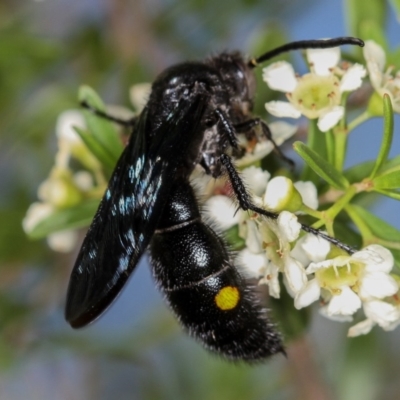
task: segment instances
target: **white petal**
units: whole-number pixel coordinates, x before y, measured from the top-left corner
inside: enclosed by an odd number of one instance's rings
[[[263,252],[258,254],[252,253],[249,249],[245,249],[241,251],[235,261],[235,263],[245,275],[249,278],[259,278],[265,274],[265,269],[269,262],[267,258]]]
[[[365,320],[360,322],[353,326],[349,328],[347,337],[355,337],[361,335],[368,334],[375,325],[375,324],[372,320],[368,319]]]
[[[388,273],[392,270],[394,263],[394,259],[392,254],[389,250],[382,246],[378,245],[370,245],[352,255],[352,259],[359,261],[365,264],[366,271],[370,272],[375,271],[379,271]]]
[[[247,228],[246,243],[246,247],[252,252],[257,254],[263,252],[263,249],[261,236],[257,225],[255,221],[249,220],[247,220]]]
[[[294,107],[291,103],[282,101],[270,101],[272,102],[267,102],[265,105],[266,110],[272,115],[276,116],[277,117],[281,117],[300,118],[301,114],[301,112]]]
[[[63,231],[57,232],[51,234],[47,237],[47,241],[50,248],[56,251],[60,252],[65,253],[69,252],[73,250],[78,239],[78,235],[77,231],[72,230]]]
[[[338,64],[341,55],[339,46],[334,48],[324,49],[308,49],[306,52],[308,62],[312,65],[314,70],[317,75],[324,76],[332,74],[330,70]]]
[[[298,128],[297,126],[283,121],[275,121],[271,123],[270,122],[269,126],[272,136],[272,137],[277,145],[280,145],[295,134],[297,132]]]
[[[296,294],[304,287],[307,282],[306,274],[304,268],[301,263],[289,256],[286,256],[284,262],[284,270],[288,285],[289,285],[293,293]]]
[[[293,183],[289,178],[281,176],[277,176],[270,180],[268,183],[263,200],[266,207],[273,210],[280,206],[281,203],[286,204],[286,202],[290,197],[292,193],[293,187]]]
[[[318,195],[316,187],[311,181],[298,181],[294,183],[294,185],[299,192],[305,205],[315,210],[318,208]]]
[[[367,317],[372,320],[380,326],[384,328],[390,324],[399,320],[400,318],[400,310],[393,305],[384,301],[378,300],[372,300],[364,303],[364,311]]]
[[[51,215],[54,210],[52,204],[39,202],[35,202],[30,205],[24,218],[22,222],[23,229],[26,233],[30,233],[34,229],[37,224],[46,218]]]
[[[342,322],[349,322],[353,321],[353,317],[348,315],[342,315],[336,314],[338,315],[333,315],[329,314],[328,310],[328,306],[324,306],[319,309],[319,313],[323,316],[333,321]]]
[[[137,113],[141,112],[144,107],[146,104],[150,95],[151,89],[151,84],[149,83],[139,83],[141,84],[136,84],[131,87],[129,92],[130,98],[130,100],[134,107]]]
[[[319,117],[317,125],[321,132],[326,132],[337,124],[343,116],[344,114],[344,108],[341,106],[335,106],[327,112]]]
[[[244,157],[241,158],[235,161],[236,166],[242,168],[253,164],[257,161],[263,159],[264,157],[272,152],[274,148],[271,142],[269,141],[263,141],[257,143],[252,153],[245,153]]]
[[[379,92],[382,87],[383,83],[384,75],[376,63],[371,62],[367,62],[367,66],[371,83],[375,90]]]
[[[343,76],[340,83],[340,91],[342,92],[349,91],[353,91],[357,89],[361,86],[362,82],[362,78],[366,77],[366,71],[364,67],[360,64],[355,64],[349,68]]]
[[[263,79],[268,85],[272,90],[280,91],[286,93],[291,93],[295,89],[297,85],[297,81],[296,77],[295,72],[292,65],[285,61],[281,61],[272,64],[269,66],[263,69]]]
[[[371,40],[367,40],[363,49],[363,51],[364,57],[367,62],[371,62],[375,63],[378,67],[381,72],[384,68],[386,63],[386,56],[384,51],[382,47],[375,42]]]
[[[279,276],[279,271],[277,267],[272,263],[269,263],[265,270],[264,276],[259,282],[259,284],[267,284],[269,289],[269,295],[275,298],[280,298],[280,288],[278,276]]]
[[[68,110],[60,114],[57,120],[56,125],[56,135],[60,140],[64,140],[72,144],[81,143],[81,139],[80,137],[73,128],[75,126],[84,129],[85,127],[85,121],[83,116],[81,112],[77,110]]]
[[[270,179],[271,174],[267,171],[265,171],[260,168],[253,166],[244,169],[241,173],[243,180],[248,188],[250,192],[254,193],[259,196],[260,196],[265,192],[269,178]]]
[[[297,239],[300,233],[301,229],[301,225],[298,221],[298,219],[296,215],[287,211],[284,211],[279,214],[277,221],[278,226],[280,235],[283,236],[282,239],[290,243]]]
[[[93,188],[94,184],[92,175],[87,171],[79,171],[73,176],[73,180],[77,187],[83,191],[87,191]]]
[[[300,309],[306,307],[315,301],[319,300],[320,294],[320,287],[316,279],[311,279],[313,280],[308,281],[306,285],[298,292],[295,298],[295,302],[294,304],[296,309]]]
[[[217,224],[218,228],[222,230],[226,230],[235,225],[239,223],[240,217],[239,213],[235,214],[236,208],[232,201],[229,197],[221,195],[217,195],[208,199],[205,204],[206,205],[204,211],[206,216],[208,216],[211,220]]]
[[[386,325],[381,327],[386,331],[391,331],[398,327],[400,324],[400,318],[390,323],[384,324]]]
[[[399,289],[398,285],[395,279],[388,274],[380,271],[366,273],[362,280],[361,280],[358,293],[359,293],[360,297],[365,298],[375,297],[381,299],[385,297],[391,296],[395,294]]]
[[[309,259],[311,261],[316,262],[320,262],[325,260],[330,250],[330,243],[324,239],[318,236],[311,234],[307,234],[300,240],[302,240],[300,244],[303,250]]]
[[[327,312],[331,315],[351,315],[355,313],[361,306],[361,301],[359,297],[347,286],[342,286],[340,295],[334,295],[328,305]]]
[[[339,256],[332,259],[325,260],[318,262],[311,262],[307,269],[307,274],[313,273],[317,271],[317,270],[329,268],[334,267],[340,267],[346,265],[351,261],[351,257],[349,256]]]

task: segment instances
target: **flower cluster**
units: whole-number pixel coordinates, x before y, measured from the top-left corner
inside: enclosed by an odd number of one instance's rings
[[[56,132],[58,141],[58,150],[55,157],[55,163],[47,179],[41,183],[38,189],[38,202],[31,204],[23,221],[23,227],[26,233],[30,233],[42,222],[58,210],[67,209],[81,203],[83,199],[90,195],[94,187],[93,173],[98,177],[101,166],[98,161],[88,150],[73,127],[85,128],[84,118],[79,110],[69,110],[60,115],[57,122]],[[73,249],[77,240],[77,230],[66,229],[48,234],[47,239],[50,247],[54,250],[62,252],[67,252]],[[70,167],[71,158],[82,161],[84,169],[74,173]],[[105,183],[103,180],[103,189]]]
[[[272,297],[279,298],[281,294],[280,282],[283,282],[297,309],[306,307],[317,301],[321,304],[320,313],[328,318],[340,321],[354,321],[363,310],[365,319],[349,328],[348,336],[353,336],[368,333],[376,324],[385,330],[391,330],[400,324],[400,277],[394,273],[394,259],[392,253],[382,245],[371,244],[351,254],[339,249],[321,237],[308,233],[302,233],[298,216],[305,214],[322,219],[324,212],[317,211],[319,205],[318,192],[314,182],[293,181],[286,177],[278,176],[273,178],[265,171],[238,160],[239,167],[248,167],[242,170],[242,175],[252,193],[254,203],[280,214],[276,221],[241,211],[235,214],[231,199],[220,194],[209,198],[206,204],[207,212],[223,231],[236,226],[245,246],[239,253],[236,261],[245,276],[258,279],[260,284],[266,284]],[[400,73],[394,74],[392,68],[385,69],[386,58],[382,48],[372,41],[367,41],[364,51],[367,69],[362,64],[340,63],[340,52],[339,48],[308,50],[306,54],[311,71],[303,76],[297,76],[292,65],[287,62],[275,62],[263,70],[263,77],[269,88],[285,93],[288,101],[269,101],[265,106],[267,111],[274,116],[298,118],[302,115],[310,119],[317,119],[317,126],[322,133],[332,130],[342,121],[347,126],[345,110],[347,94],[360,88],[368,70],[372,86],[381,99],[386,93],[391,97],[394,112],[400,112]],[[333,190],[330,195],[325,194],[325,199],[340,199],[341,195]],[[252,154],[245,156],[251,160]],[[370,112],[369,116],[379,114]],[[379,109],[382,116],[382,104]]]
[[[340,49],[336,47],[329,49],[307,49],[306,54],[311,71],[300,77],[296,75],[291,64],[284,61],[274,63],[263,70],[263,78],[271,89],[280,91],[286,94],[288,102],[280,101],[272,101],[265,104],[266,110],[271,114],[278,117],[298,118],[303,115],[310,119],[318,119],[318,127],[324,133],[334,126],[343,118],[345,109],[341,102],[344,93],[353,91],[359,88],[366,73],[365,68],[360,64],[351,65],[347,63],[340,68],[338,64],[341,56]]]
[[[270,180],[261,169],[254,166],[243,170],[243,176],[264,177],[264,181],[259,180],[258,188],[250,185],[255,203],[274,211],[281,211],[276,221],[264,218],[241,211],[234,215],[231,199],[227,196],[220,195],[211,197],[206,203],[207,214],[216,222],[220,229],[226,230],[237,224],[240,237],[245,240],[245,248],[238,253],[237,264],[245,276],[259,279],[259,284],[268,284],[270,296],[280,298],[279,274],[282,274],[283,281],[288,292],[294,299],[294,304],[297,310],[307,306],[318,300],[322,306],[320,313],[329,318],[342,321],[351,321],[355,313],[362,308],[367,318],[349,329],[349,337],[366,333],[376,324],[386,330],[391,330],[400,324],[400,278],[391,274],[394,264],[392,253],[381,245],[370,245],[351,255],[334,247],[324,239],[310,233],[301,235],[301,226],[296,215],[291,212],[280,210],[294,208],[301,209],[300,203],[306,207],[316,209],[318,205],[317,190],[311,182],[300,182],[292,183],[290,179],[282,177],[276,177]],[[264,188],[264,193],[259,196],[253,193],[260,192]]]

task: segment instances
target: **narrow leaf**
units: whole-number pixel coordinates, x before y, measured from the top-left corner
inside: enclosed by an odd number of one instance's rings
[[[99,199],[92,199],[83,202],[73,207],[56,211],[47,218],[38,223],[35,227],[29,234],[30,238],[37,239],[43,238],[54,232],[81,228],[89,225],[90,224],[99,205]]]
[[[85,110],[84,113],[87,125],[90,131],[93,135],[112,155],[116,159],[118,159],[123,150],[123,146],[116,129],[113,123],[104,118],[98,116],[89,110]],[[82,86],[79,90],[78,97],[80,102],[86,102],[95,109],[101,111],[105,111],[105,107],[99,96],[97,94],[93,89],[87,86]]]
[[[84,143],[89,150],[99,161],[102,165],[107,171],[107,172],[111,172],[114,168],[117,161],[114,157],[108,150],[109,149],[104,148],[102,144],[98,142],[94,136],[83,130],[77,127],[74,127],[75,130],[81,138]]]
[[[385,196],[393,199],[398,200],[400,201],[400,192],[394,190],[376,189],[375,192],[379,193]]]
[[[391,100],[389,95],[385,94],[383,97],[384,121],[384,126],[382,142],[378,156],[373,170],[370,176],[372,180],[381,167],[386,161],[388,155],[392,144],[394,123],[393,112]]]
[[[386,173],[377,177],[373,179],[374,188],[381,189],[399,189],[400,187],[400,171],[398,168],[397,170]]]
[[[332,186],[338,189],[344,190],[349,186],[349,182],[347,180],[333,165],[329,163],[317,153],[301,142],[295,142],[293,146],[295,151],[300,155],[311,169],[318,175]]]
[[[384,240],[393,241],[400,241],[400,231],[375,215],[368,211],[364,208],[355,204],[352,204],[353,211],[357,213],[364,221],[374,235]]]
[[[393,255],[395,259],[395,265],[400,269],[400,252],[399,248],[400,242],[400,231],[370,212],[363,208],[352,203],[351,208],[352,212],[356,213],[359,218],[362,218],[372,234],[378,239],[382,240],[384,246],[390,248]]]

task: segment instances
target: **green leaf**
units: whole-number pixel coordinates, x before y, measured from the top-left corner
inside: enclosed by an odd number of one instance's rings
[[[400,192],[393,190],[377,189],[374,191],[390,198],[392,198],[396,200],[400,200]]]
[[[38,223],[30,233],[29,236],[34,239],[38,239],[43,238],[52,233],[66,230],[82,228],[90,224],[99,205],[100,199],[89,199],[73,207],[56,211],[47,218]]]
[[[349,182],[347,180],[333,165],[329,163],[323,158],[318,154],[302,142],[295,142],[293,146],[295,151],[300,155],[311,169],[315,172],[323,179],[335,188],[344,190],[349,187]]]
[[[395,240],[400,241],[400,230],[397,229],[372,213],[362,207],[352,203],[352,208],[363,220],[374,235],[384,240],[392,241]]]
[[[102,146],[107,149],[116,161],[123,151],[123,146],[114,124],[107,120],[96,115],[90,111],[84,111],[85,118],[88,128],[93,135]],[[88,86],[82,86],[79,90],[78,97],[80,102],[86,102],[95,109],[101,111],[105,111],[105,107],[100,98],[94,90]]]
[[[400,242],[400,231],[394,227],[362,207],[352,203],[351,207],[353,212],[356,212],[358,215],[364,222],[366,224],[373,235],[385,241],[384,246],[390,248],[395,260],[397,266],[400,266],[400,250],[394,246],[390,246],[390,242],[393,242],[397,244]]]
[[[234,251],[238,251],[244,248],[245,246],[245,240],[239,236],[239,229],[238,225],[234,225],[234,226],[224,232],[224,236],[226,240],[229,245],[230,249]]]
[[[397,167],[395,171],[388,172],[373,179],[374,188],[381,189],[399,189],[400,187],[400,167]]]
[[[103,147],[103,145],[99,142],[97,140],[94,136],[80,128],[74,127],[75,130],[81,138],[84,143],[89,150],[99,161],[106,170],[110,173],[114,168],[117,161],[113,156],[108,150],[108,149]]]
[[[394,125],[394,121],[392,105],[391,100],[389,95],[385,94],[383,97],[384,126],[382,142],[380,149],[373,171],[371,172],[370,179],[374,178],[381,167],[386,161],[388,155],[392,144]]]

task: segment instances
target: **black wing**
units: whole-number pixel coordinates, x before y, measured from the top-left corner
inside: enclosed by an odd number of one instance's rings
[[[112,175],[107,189],[85,238],[71,275],[68,289],[65,316],[68,322],[75,328],[83,326],[94,320],[112,303],[123,287],[150,242],[170,191],[168,180],[172,179],[182,157],[190,146],[190,136],[199,131],[207,100],[205,96],[198,96],[193,100],[179,103],[173,113],[153,132],[149,132],[149,113],[147,109],[142,112],[135,132],[120,158]]]

